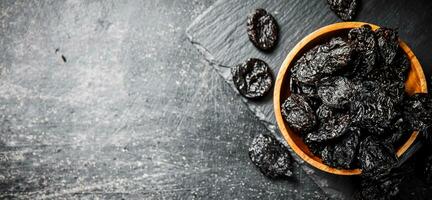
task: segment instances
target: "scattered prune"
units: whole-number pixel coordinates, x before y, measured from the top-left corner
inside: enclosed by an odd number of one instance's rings
[[[262,173],[266,176],[271,178],[288,177],[292,176],[292,159],[288,152],[287,148],[275,138],[273,136],[260,134],[254,138],[249,149],[249,156],[253,164],[257,166]]]
[[[377,180],[382,177],[389,174],[392,168],[396,165],[398,160],[394,152],[393,148],[385,144],[380,142],[377,138],[370,136],[360,142],[358,159],[362,170],[362,176],[366,178],[373,179]]]
[[[244,63],[240,64],[235,67],[231,69],[231,72],[234,84],[240,93],[244,96],[248,98],[257,98],[262,97],[268,93],[272,87],[273,81],[272,75],[270,69],[267,64],[263,61],[259,59],[254,58],[250,58]]]
[[[357,0],[327,0],[331,10],[341,19],[345,21],[349,21],[353,19],[356,14],[357,10],[357,4],[358,6]]]
[[[330,166],[338,168],[347,169],[352,168],[353,161],[356,157],[360,134],[360,129],[355,127],[349,127],[346,131],[344,138],[334,144],[332,143],[328,144],[321,152],[321,157],[324,163]]]
[[[351,46],[347,43],[341,38],[337,37],[332,39],[328,42],[322,45],[317,46],[313,48],[307,52],[297,61],[295,65],[291,70],[292,78],[297,81],[304,83],[313,85],[320,79],[326,76],[331,75],[347,66],[350,61],[351,57],[352,50]]]
[[[354,57],[352,62],[353,66],[353,74],[360,77],[366,75],[372,71],[377,62],[377,57],[378,53],[377,42],[374,33],[369,25],[363,25],[362,27],[351,29],[348,34],[348,39],[350,43],[354,50],[353,57]]]
[[[251,42],[258,48],[265,51],[269,51],[275,47],[278,39],[279,30],[278,25],[276,21],[272,15],[263,9],[256,9],[252,14],[248,16],[247,23],[247,33]]]
[[[312,108],[307,101],[306,97],[299,95],[295,94],[291,94],[285,101],[282,106],[282,113],[289,126],[299,133],[303,133],[307,132],[311,130],[316,126],[317,122],[315,114]]]
[[[398,35],[397,31],[387,28],[379,28],[376,32],[377,39],[379,50],[380,55],[384,62],[384,64],[388,65],[392,63],[394,58],[396,55],[399,46]]]
[[[323,79],[319,87],[318,88],[318,94],[321,99],[322,99],[323,103],[327,105],[332,107],[341,108],[347,105],[352,99],[354,95],[355,89],[354,91],[354,86],[346,77],[336,76],[338,77],[334,77]]]

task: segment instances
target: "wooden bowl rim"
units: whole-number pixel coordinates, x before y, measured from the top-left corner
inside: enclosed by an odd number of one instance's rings
[[[301,157],[305,161],[311,165],[323,171],[334,174],[341,175],[357,175],[361,174],[361,169],[339,169],[331,167],[312,158],[301,149],[297,145],[291,137],[287,130],[289,129],[285,124],[281,112],[281,100],[280,98],[282,83],[291,64],[294,60],[296,56],[310,41],[314,40],[324,34],[339,30],[359,27],[366,24],[370,25],[374,31],[380,27],[376,25],[364,22],[340,22],[338,23],[331,24],[318,29],[305,37],[292,49],[285,59],[278,73],[275,83],[274,94],[273,98],[275,115],[278,126],[284,138],[297,155]],[[400,46],[408,56],[412,67],[420,80],[420,92],[427,93],[427,83],[421,66],[418,60],[406,43],[400,40]],[[415,130],[405,144],[399,148],[396,154],[399,157],[410,147],[417,137],[418,133]]]

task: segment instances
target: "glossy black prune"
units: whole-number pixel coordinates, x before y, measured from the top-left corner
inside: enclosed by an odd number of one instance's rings
[[[375,37],[375,33],[374,33],[369,25],[363,25],[362,27],[351,29],[348,34],[348,40],[350,44],[354,49],[352,65],[353,70],[353,74],[360,77],[366,75],[373,70],[377,62],[378,52],[377,42]]]
[[[321,152],[321,157],[324,163],[330,166],[337,168],[345,169],[349,169],[353,167],[352,165],[356,157],[360,134],[360,129],[355,127],[351,127],[346,130],[345,136],[341,140],[334,143],[328,144]]]
[[[352,101],[353,97],[355,94],[355,89],[353,84],[346,77],[338,76],[336,77],[327,78],[322,80],[320,85],[318,88],[318,95],[322,100],[323,103],[329,106],[337,108],[341,108],[345,106],[351,101]]]
[[[393,168],[390,173],[381,177],[377,179],[364,177],[360,180],[360,187],[358,192],[356,193],[355,198],[357,200],[389,200],[393,199],[399,193],[401,184],[403,182],[410,170],[411,169],[400,168]]]
[[[292,159],[288,152],[288,149],[273,136],[260,134],[254,138],[249,148],[249,156],[253,164],[257,166],[262,173],[266,176],[272,178],[289,177],[293,175],[292,168]]]
[[[309,131],[314,129],[317,123],[317,121],[314,110],[312,108],[309,104],[307,98],[297,94],[291,94],[285,101],[282,105],[282,114],[290,127],[296,131],[300,133],[306,133]]]
[[[396,165],[398,160],[394,152],[394,149],[386,144],[382,143],[375,137],[369,136],[360,143],[358,158],[362,172],[362,177],[373,179],[377,180],[382,177],[389,174],[392,168]]]
[[[383,27],[376,30],[377,44],[378,42],[379,51],[380,55],[384,62],[384,64],[388,65],[392,63],[394,58],[395,58],[399,45],[398,36],[398,32],[395,30]]]
[[[248,16],[247,23],[247,33],[251,42],[258,48],[262,50],[267,51],[272,50],[276,46],[278,39],[279,30],[278,25],[276,21],[273,16],[263,9],[256,9],[253,13]]]
[[[391,120],[398,115],[394,102],[392,98],[385,95],[384,91],[380,91],[374,94],[373,98],[362,98],[351,103],[351,114],[354,118],[353,123],[360,127],[368,130],[371,134],[380,135],[384,133],[385,128],[391,126]]]
[[[250,58],[244,63],[238,65],[232,68],[231,71],[232,77],[234,84],[240,93],[244,96],[251,99],[265,96],[270,90],[273,84],[273,78],[269,66],[263,61],[259,59],[254,58]]]
[[[307,52],[301,57],[296,61],[295,66],[291,70],[292,78],[296,81],[312,85],[316,84],[317,81],[326,76],[332,75],[347,66],[351,59],[352,47],[341,38],[337,37],[332,39],[328,42],[322,45],[318,45]]]
[[[301,94],[305,96],[312,97],[316,97],[317,95],[317,87],[314,85],[306,84],[291,78],[290,81],[290,92],[297,94]]]
[[[354,16],[356,15],[358,4],[357,0],[327,0],[331,10],[341,19],[345,21],[349,21],[353,20]]]
[[[394,149],[395,149],[401,146],[407,139],[407,137],[409,137],[413,131],[413,130],[409,124],[409,122],[403,117],[399,117],[394,120],[387,130],[385,130],[385,137],[384,142],[388,144],[388,145],[392,145]]]
[[[396,56],[393,60],[393,61],[388,68],[392,76],[390,77],[392,78],[399,81],[403,82],[406,80],[409,70],[411,64],[407,57],[407,56],[404,51],[399,48],[397,51]]]
[[[411,96],[406,96],[403,103],[403,113],[406,118],[409,122],[411,126],[414,130],[421,130],[427,128],[427,127],[432,125],[432,98],[427,94],[418,93]]]
[[[306,135],[306,140],[313,142],[324,142],[338,138],[345,134],[347,129],[350,127],[351,123],[351,119],[350,115],[346,114],[342,114],[338,115],[334,115],[329,118],[328,121],[322,122],[319,125],[318,129],[310,132]]]

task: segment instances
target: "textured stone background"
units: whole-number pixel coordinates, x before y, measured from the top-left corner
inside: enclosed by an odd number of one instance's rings
[[[251,165],[247,153],[248,144],[253,136],[267,131],[257,118],[248,110],[239,97],[207,63],[188,40],[185,33],[186,27],[214,1],[163,0],[159,1],[87,0],[48,1],[0,0],[0,199],[221,199],[323,199],[321,192],[302,171],[298,172],[296,180],[286,180],[270,181]]]

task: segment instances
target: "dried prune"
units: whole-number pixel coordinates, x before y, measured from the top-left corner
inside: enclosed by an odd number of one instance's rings
[[[273,82],[273,78],[270,69],[267,64],[263,61],[259,59],[254,58],[250,58],[244,63],[240,64],[235,67],[231,69],[232,78],[235,86],[242,95],[248,98],[257,98],[262,97],[267,94],[270,90],[272,86]]]
[[[398,194],[400,190],[400,186],[403,181],[410,172],[410,170],[404,168],[393,168],[389,174],[383,176],[378,179],[370,178],[362,178],[360,181],[360,190],[355,194],[355,199],[360,200],[389,200],[393,199]]]
[[[278,39],[279,30],[278,25],[276,21],[272,15],[263,9],[256,9],[252,14],[248,16],[247,23],[247,33],[251,42],[258,48],[265,51],[269,51],[275,47]]]
[[[371,71],[372,71],[377,62],[377,57],[378,53],[377,42],[374,33],[369,25],[363,25],[362,27],[351,29],[348,34],[348,39],[350,44],[354,49],[352,65],[353,70],[353,74],[360,77],[366,75]]]
[[[345,134],[347,129],[350,127],[351,123],[351,119],[350,115],[346,114],[341,114],[339,115],[335,115],[331,116],[329,120],[325,122],[320,124],[317,130],[313,131],[312,131],[306,135],[306,140],[313,142],[323,142],[338,138]]]
[[[340,37],[334,38],[327,42],[312,47],[297,60],[289,72],[291,94],[282,107],[282,113],[289,126],[299,133],[305,143],[313,154],[321,157],[324,163],[335,168],[361,168],[363,177],[383,186],[377,189],[393,195],[397,189],[392,190],[391,186],[397,187],[398,181],[389,174],[398,161],[395,152],[411,135],[413,130],[420,131],[420,138],[428,144],[432,144],[432,97],[426,94],[417,94],[409,97],[405,91],[405,83],[411,63],[403,49],[399,47],[398,34],[396,30],[381,28],[374,32],[368,24],[348,31],[347,43]],[[363,194],[370,197],[376,188],[363,184]],[[378,198],[389,196],[386,194]]]
[[[389,126],[388,130],[385,130],[385,134],[386,136],[384,140],[387,144],[392,145],[395,149],[399,147],[406,141],[407,137],[409,137],[413,130],[411,128],[409,124],[406,119],[403,118],[405,117],[399,117]]]
[[[297,61],[295,65],[291,70],[292,78],[297,81],[308,84],[314,84],[320,79],[326,76],[331,75],[347,66],[350,61],[351,57],[352,50],[351,46],[347,43],[341,38],[337,37],[332,39],[328,42],[322,45],[317,46],[313,48],[307,52]]]
[[[397,114],[395,99],[387,95],[385,90],[379,87],[379,84],[376,82],[363,82],[363,88],[360,92],[358,97],[352,101],[350,105],[351,115],[354,116],[353,123],[357,125],[362,128],[367,129],[370,133],[378,135],[384,134],[385,128],[391,125],[391,120],[395,118]]]
[[[331,143],[326,146],[321,152],[321,157],[324,163],[328,165],[333,167],[347,169],[352,168],[353,161],[356,157],[360,134],[360,129],[355,127],[351,127],[346,130],[348,132],[343,135],[345,135],[342,140],[338,141],[335,143]]]
[[[312,97],[318,96],[317,95],[317,89],[315,85],[311,85],[300,82],[292,78],[290,80],[290,91],[293,93],[297,94],[301,94],[305,96]]]
[[[282,114],[290,127],[296,131],[300,133],[305,133],[309,131],[314,129],[317,123],[316,117],[314,111],[308,102],[307,98],[297,94],[291,94],[285,101],[282,106]]]
[[[424,129],[429,126],[432,125],[432,99],[428,94],[418,93],[411,96],[406,96],[404,100],[403,107],[403,112],[409,122],[411,126],[414,130],[420,130]]]
[[[266,176],[272,178],[284,177],[288,177],[292,176],[292,159],[288,152],[287,148],[275,138],[273,136],[260,134],[254,138],[249,149],[249,156],[253,164],[257,166],[262,173]]]
[[[389,174],[392,168],[396,165],[398,160],[394,152],[393,148],[386,144],[382,143],[375,137],[370,136],[362,140],[360,144],[358,158],[362,172],[362,176],[366,178],[373,179],[377,180],[382,177]]]
[[[320,155],[322,151],[325,147],[326,146],[325,143],[317,142],[309,140],[308,137],[303,137],[303,139],[304,143],[308,146],[309,150],[315,155]]]
[[[344,77],[339,76],[337,77],[327,78],[322,80],[322,82],[318,88],[318,94],[321,99],[322,99],[323,103],[327,105],[332,107],[341,108],[347,105],[352,99],[354,95],[355,90],[354,89],[354,85],[348,79]]]
[[[403,82],[406,80],[410,66],[411,63],[410,62],[407,57],[407,56],[404,51],[399,48],[397,51],[396,56],[393,60],[393,62],[392,63],[388,69],[391,73],[394,80],[398,80]]]
[[[392,63],[395,57],[399,46],[398,35],[397,31],[387,28],[379,28],[376,32],[378,46],[379,48],[379,52],[384,62],[384,64],[388,65]]]
[[[357,0],[327,0],[331,10],[341,19],[345,21],[349,21],[353,19],[356,14],[357,10],[358,4]]]

